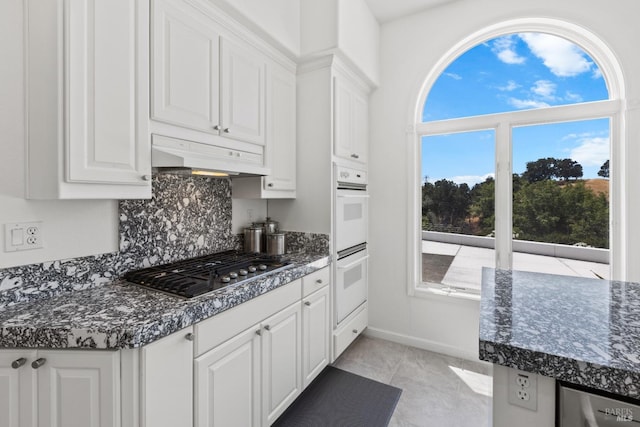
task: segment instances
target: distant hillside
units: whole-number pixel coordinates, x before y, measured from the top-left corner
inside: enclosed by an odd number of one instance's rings
[[[609,180],[607,179],[597,178],[599,179],[590,179],[584,180],[586,187],[597,193],[604,193],[608,201],[609,197]]]

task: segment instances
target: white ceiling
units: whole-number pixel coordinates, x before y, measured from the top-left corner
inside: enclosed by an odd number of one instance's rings
[[[401,17],[407,15],[445,3],[449,3],[457,0],[365,0],[371,10],[378,21],[381,23],[387,22]]]

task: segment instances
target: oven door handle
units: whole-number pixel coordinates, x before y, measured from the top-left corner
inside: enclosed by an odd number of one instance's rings
[[[338,192],[337,197],[340,198],[368,198],[371,197],[367,194],[356,195],[354,194],[339,194]]]
[[[346,265],[339,265],[338,263],[337,267],[339,270],[348,269],[368,259],[369,257],[369,255],[365,255],[367,256],[362,257],[357,260]]]

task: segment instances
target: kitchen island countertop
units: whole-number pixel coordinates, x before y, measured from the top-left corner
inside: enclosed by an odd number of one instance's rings
[[[141,347],[165,336],[229,309],[329,265],[329,257],[325,254],[298,253],[286,255],[295,265],[287,270],[260,277],[250,282],[227,287],[203,296],[189,300],[148,289],[120,280],[90,289],[66,293],[49,299],[17,304],[0,311],[0,348],[60,348],[117,349]]]
[[[485,268],[483,272],[480,320],[480,359],[486,361],[638,399],[640,395],[640,283],[634,283],[515,271],[505,271]]]

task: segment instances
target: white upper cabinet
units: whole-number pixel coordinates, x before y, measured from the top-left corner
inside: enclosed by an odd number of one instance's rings
[[[193,9],[181,6],[179,2],[156,0],[153,4],[153,23],[152,118],[199,131],[218,134],[219,126],[219,33],[215,31],[208,19]]]
[[[266,87],[266,59],[253,47],[223,38],[221,41],[222,69],[221,75],[222,111],[221,119],[223,136],[260,145],[265,145],[266,121],[265,109]]]
[[[362,88],[353,80],[347,76],[337,72],[334,77],[334,155],[339,158],[345,159],[363,164],[367,164],[368,144],[368,95],[366,90]]]
[[[262,146],[266,140],[266,57],[256,48],[235,38],[204,12],[180,0],[153,0],[152,77],[152,119],[179,127],[183,129],[168,128],[154,122],[152,126],[153,133],[208,144],[247,149],[244,145],[233,145],[237,141]]]
[[[58,198],[150,198],[150,140],[148,130],[148,87],[149,17],[148,0],[113,0],[109,1],[83,0],[30,0],[27,4],[27,52],[28,172],[28,197],[45,199]]]
[[[245,177],[233,179],[233,198],[260,198],[264,199],[279,198],[296,198],[296,77],[295,72],[273,62],[269,62],[267,70],[267,145],[265,151],[265,164],[272,173],[263,177]]]

